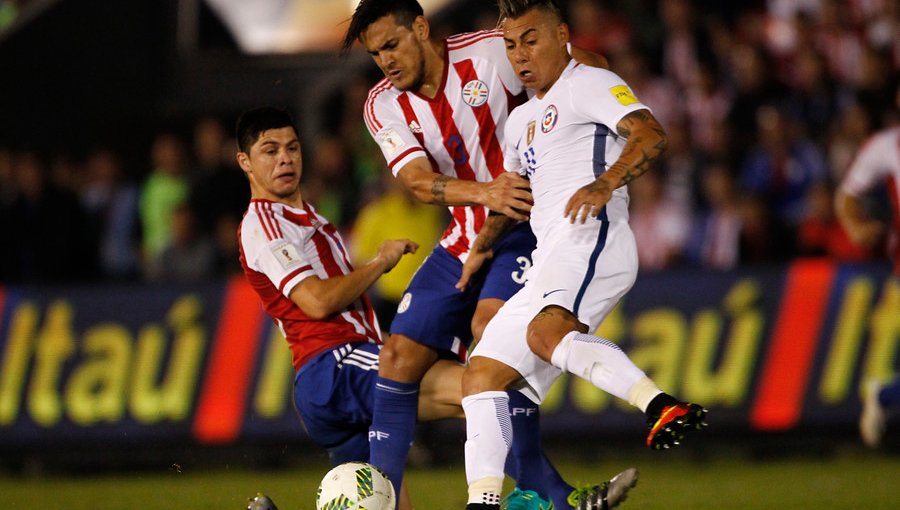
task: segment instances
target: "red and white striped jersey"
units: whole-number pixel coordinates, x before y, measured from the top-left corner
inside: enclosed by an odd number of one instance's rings
[[[459,179],[488,182],[503,171],[503,130],[509,112],[528,98],[507,57],[501,31],[493,30],[454,35],[445,40],[445,68],[439,93],[432,99],[412,91],[399,91],[385,78],[371,89],[364,110],[364,119],[373,138],[380,146],[388,165],[395,176],[404,165],[417,158],[427,157],[435,172]],[[487,214],[487,207],[449,207],[452,219],[440,242],[452,254],[463,261]]]
[[[878,132],[869,139],[856,156],[847,173],[841,185],[841,189],[850,195],[859,197],[878,186],[886,186],[891,204],[893,220],[889,241],[889,249],[894,261],[895,274],[900,275],[900,126]]]
[[[381,343],[380,330],[372,305],[365,294],[341,312],[317,321],[307,316],[289,297],[291,290],[306,277],[315,276],[324,279],[349,274],[353,269],[341,238],[335,227],[308,204],[304,204],[305,209],[265,200],[252,199],[239,228],[240,260],[247,279],[260,297],[266,311],[281,329],[292,351],[294,368],[298,369],[316,354],[350,342],[364,342]]]

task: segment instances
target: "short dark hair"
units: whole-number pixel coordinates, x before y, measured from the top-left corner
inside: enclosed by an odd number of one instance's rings
[[[549,12],[553,14],[562,22],[563,18],[560,8],[555,0],[498,0],[498,4],[499,16],[501,20],[508,18],[517,18],[522,16],[534,9],[541,9]]]
[[[288,112],[277,108],[267,106],[251,109],[244,112],[239,116],[236,125],[236,134],[238,146],[241,152],[249,153],[250,149],[258,139],[261,133],[268,130],[289,127],[293,128],[295,132],[298,132],[297,128]]]
[[[361,0],[351,17],[349,26],[341,46],[341,54],[347,54],[354,43],[369,26],[384,16],[393,15],[398,25],[411,27],[414,20],[419,16],[425,15],[423,9],[417,0]]]

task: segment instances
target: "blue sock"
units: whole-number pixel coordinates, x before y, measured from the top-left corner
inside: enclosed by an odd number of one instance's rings
[[[416,421],[419,392],[419,383],[403,383],[378,377],[375,389],[373,419],[369,430],[370,462],[385,472],[394,486],[395,494],[399,495],[404,470],[408,454],[413,438]]]
[[[889,408],[900,404],[900,377],[889,384],[883,386],[879,394],[879,400],[882,406]]]
[[[566,499],[574,488],[565,482],[546,456],[541,445],[539,406],[518,391],[509,391],[509,404],[513,430],[513,442],[506,464],[507,473],[516,480],[516,486],[524,490],[533,490],[543,498],[552,500],[556,508],[561,510],[571,508]]]

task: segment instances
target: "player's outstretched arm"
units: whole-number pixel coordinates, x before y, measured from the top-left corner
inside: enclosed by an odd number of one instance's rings
[[[835,196],[835,215],[853,243],[864,248],[871,248],[877,245],[886,233],[887,228],[885,223],[865,217],[860,199],[842,190],[838,190]]]
[[[414,253],[418,248],[417,244],[407,239],[385,241],[381,246],[375,258],[348,274],[324,279],[313,276],[308,277],[295,286],[290,293],[290,298],[309,317],[318,320],[343,310],[362,295],[381,275],[391,270],[405,253]]]
[[[401,168],[397,175],[405,187],[422,203],[451,206],[460,206],[483,205],[492,210],[522,221],[529,219],[527,215],[531,208],[532,198],[529,182],[517,174],[506,172],[500,175],[490,182],[479,182],[453,178],[434,172],[431,165],[426,158],[417,158]]]
[[[664,129],[648,110],[642,109],[630,113],[620,120],[616,128],[619,135],[626,139],[626,143],[620,156],[612,166],[591,183],[579,189],[569,200],[565,209],[565,215],[573,223],[577,220],[583,223],[589,215],[596,217],[609,200],[616,188],[627,184],[655,166],[667,147],[667,139]]]

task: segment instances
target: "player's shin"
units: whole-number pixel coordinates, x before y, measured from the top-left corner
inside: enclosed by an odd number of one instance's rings
[[[504,391],[486,391],[463,398],[462,405],[466,415],[467,440],[465,446],[465,455],[466,473],[469,490],[468,503],[478,504],[499,505],[503,479],[503,468],[512,440],[513,433],[509,413],[509,395]]]
[[[600,337],[580,333],[573,331],[564,336],[553,352],[551,362],[554,366],[587,380],[600,389],[631,403],[643,411],[654,397],[662,392],[630,359],[615,343]],[[641,392],[632,391],[640,386]]]
[[[507,472],[516,482],[516,486],[521,489],[536,491],[543,499],[552,499],[557,509],[568,509],[567,498],[574,488],[565,482],[546,456],[541,445],[539,406],[520,392],[513,390],[509,392],[509,409],[514,438],[508,458],[507,466],[513,464],[516,468],[515,473]]]
[[[403,383],[378,377],[374,397],[374,410],[372,423],[369,430],[370,462],[386,473],[393,485],[396,494],[400,494],[403,474],[409,450],[413,439],[417,412],[419,389],[419,383]]]

